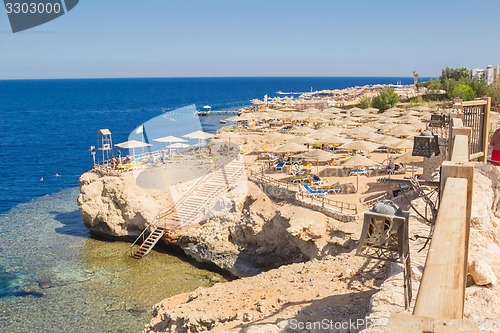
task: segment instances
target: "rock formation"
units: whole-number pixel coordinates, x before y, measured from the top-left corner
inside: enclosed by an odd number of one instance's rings
[[[84,224],[92,233],[109,238],[132,238],[138,236],[149,222],[153,221],[158,211],[169,202],[169,195],[166,191],[145,189],[136,185],[135,179],[131,173],[125,173],[119,176],[102,176],[95,172],[91,171],[82,175],[79,180],[80,194],[78,198],[78,204]]]
[[[306,208],[296,206],[287,201],[274,202],[253,182],[247,181],[248,189],[243,201],[230,210],[215,211],[218,208],[228,206],[223,202],[216,204],[211,218],[170,238],[169,242],[180,247],[187,255],[201,263],[212,264],[238,277],[255,275],[260,272],[286,264],[317,258],[355,247],[351,237],[357,230],[357,224],[339,222],[320,213]],[[78,203],[84,223],[93,233],[112,238],[137,236],[147,224],[152,222],[159,211],[171,203],[169,191],[146,189],[137,185],[130,172],[114,176],[101,176],[94,172],[88,172],[80,178],[80,194]]]

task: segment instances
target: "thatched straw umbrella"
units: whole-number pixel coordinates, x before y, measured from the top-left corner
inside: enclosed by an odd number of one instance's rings
[[[319,172],[319,161],[326,161],[335,158],[334,154],[323,150],[317,149],[313,149],[311,150],[306,152],[298,155],[296,156],[299,157],[304,158],[310,160],[316,160],[316,173],[318,176]]]
[[[356,155],[341,163],[346,167],[367,167],[372,166],[380,164],[379,163],[368,158],[360,155]],[[359,175],[357,172],[356,177],[356,193],[359,189]]]
[[[376,150],[379,146],[380,148],[380,144],[375,143],[366,141],[356,140],[339,146],[339,148],[340,148],[348,150],[353,150],[368,151],[370,152]]]

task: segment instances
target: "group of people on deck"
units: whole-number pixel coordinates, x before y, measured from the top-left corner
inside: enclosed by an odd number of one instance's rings
[[[110,164],[112,168],[116,168],[121,164],[127,164],[131,162],[131,158],[128,154],[127,156],[120,159],[119,157],[112,157],[110,161]]]

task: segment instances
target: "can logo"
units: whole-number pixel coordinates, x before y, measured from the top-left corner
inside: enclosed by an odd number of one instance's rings
[[[6,10],[13,33],[23,31],[43,24],[53,20],[63,15],[73,9],[79,2],[79,0],[4,0],[5,10]]]

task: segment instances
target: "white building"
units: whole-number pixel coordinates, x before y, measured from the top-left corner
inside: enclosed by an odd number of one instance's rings
[[[500,66],[495,66],[489,65],[484,69],[472,69],[471,72],[471,79],[475,80],[474,79],[483,81],[489,85],[493,83],[495,81],[500,79]]]
[[[485,74],[485,69],[479,69],[475,68],[477,69],[472,69],[471,74],[471,79],[474,80],[480,80],[480,81],[484,80]]]

